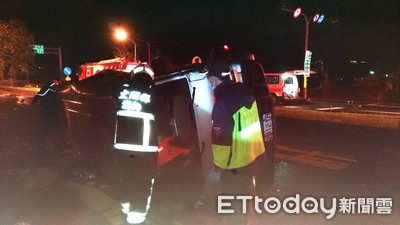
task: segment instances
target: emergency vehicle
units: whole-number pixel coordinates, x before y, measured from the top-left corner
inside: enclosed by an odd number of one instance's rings
[[[130,73],[139,63],[138,62],[134,62],[124,58],[116,58],[114,59],[102,60],[98,62],[87,63],[83,65],[81,65],[78,71],[77,76],[79,81],[85,79],[94,75],[104,70],[108,70],[121,71]]]

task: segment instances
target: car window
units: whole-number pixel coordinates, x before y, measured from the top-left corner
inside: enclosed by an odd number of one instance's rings
[[[265,76],[267,84],[278,84],[279,82],[279,76]]]
[[[288,77],[284,79],[284,84],[293,84],[293,77]]]

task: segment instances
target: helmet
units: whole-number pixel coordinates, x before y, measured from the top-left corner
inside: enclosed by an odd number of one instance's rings
[[[51,84],[50,83],[50,87],[53,87],[55,85],[60,85],[60,82],[57,80],[53,80]]]
[[[133,69],[132,73],[132,77],[134,77],[138,74],[146,74],[150,76],[152,81],[153,79],[154,81],[154,75],[155,75],[153,70],[147,63],[144,63],[140,64]]]
[[[60,88],[60,82],[57,80],[53,80],[49,87],[50,89],[57,90]]]
[[[208,76],[214,76],[219,78],[223,80],[228,79],[230,74],[231,69],[229,64],[224,60],[222,58],[212,57],[214,58],[210,58],[206,63],[205,68],[208,72]]]
[[[154,72],[150,66],[146,63],[142,63],[135,67],[132,72],[132,76],[130,82],[132,84],[145,87],[149,87],[153,85],[154,83]]]

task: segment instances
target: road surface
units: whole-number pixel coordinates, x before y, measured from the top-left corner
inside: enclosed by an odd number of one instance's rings
[[[0,190],[0,224],[61,225],[111,225],[123,224],[120,214],[120,204],[117,197],[118,193],[116,186],[118,174],[112,154],[109,139],[110,133],[106,126],[99,123],[76,123],[71,125],[68,135],[72,144],[60,145],[51,141],[42,144],[34,110],[28,105],[32,97],[2,93],[0,99],[0,155],[0,178],[2,186]],[[344,213],[337,209],[332,219],[327,219],[328,214],[319,209],[317,213],[307,214],[301,206],[299,214],[289,214],[282,210],[275,214],[263,210],[260,215],[249,205],[249,224],[302,224],[306,225],[337,224],[397,224],[400,218],[400,192],[400,136],[399,131],[283,118],[277,118],[279,148],[276,155],[274,183],[264,195],[258,197],[265,199],[275,197],[282,200],[299,195],[300,201],[310,196],[316,199],[324,198],[328,207],[333,198],[339,199],[374,199],[373,211],[368,211],[368,204],[355,204],[354,212]],[[199,195],[201,182],[198,178],[198,169],[194,160],[185,158],[185,149],[168,145],[162,156],[164,166],[156,183],[153,212],[149,215],[148,224],[228,224],[225,216],[215,214],[216,197],[213,206],[207,205],[196,210],[192,206]],[[377,208],[377,203],[387,200],[385,204],[392,202],[390,214],[381,214],[383,206]]]

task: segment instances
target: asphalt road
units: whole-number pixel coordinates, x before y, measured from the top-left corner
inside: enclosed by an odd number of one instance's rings
[[[92,123],[75,120],[66,134],[72,144],[60,145],[53,139],[43,141],[33,109],[27,105],[31,99],[0,93],[0,155],[0,178],[2,186],[0,190],[0,224],[10,225],[19,224],[42,225],[94,225],[122,224],[117,189],[118,173],[110,146],[110,130],[98,120]],[[400,178],[400,136],[399,131],[346,125],[278,118],[277,122],[279,147],[276,156],[274,183],[262,198],[276,197],[282,201],[286,198],[299,196],[299,202],[307,197],[325,198],[327,209],[335,197],[339,208],[339,198],[354,199],[354,213],[341,212],[338,207],[332,219],[327,219],[327,214],[319,209],[317,213],[309,214],[300,206],[300,213],[289,214],[281,210],[275,214],[264,211],[260,214],[250,208],[248,224],[302,224],[306,225],[321,224],[397,224],[400,218]],[[149,224],[229,224],[224,216],[215,214],[215,201],[197,210],[193,209],[192,204],[199,195],[201,183],[198,178],[198,168],[195,160],[186,157],[185,149],[167,145],[167,149],[163,154],[163,167],[156,182],[157,186],[153,202],[155,211],[149,216]],[[382,198],[388,198],[385,204],[393,211],[388,215],[379,213],[383,206],[377,207]],[[372,198],[374,202],[368,215],[368,205],[357,201]]]

